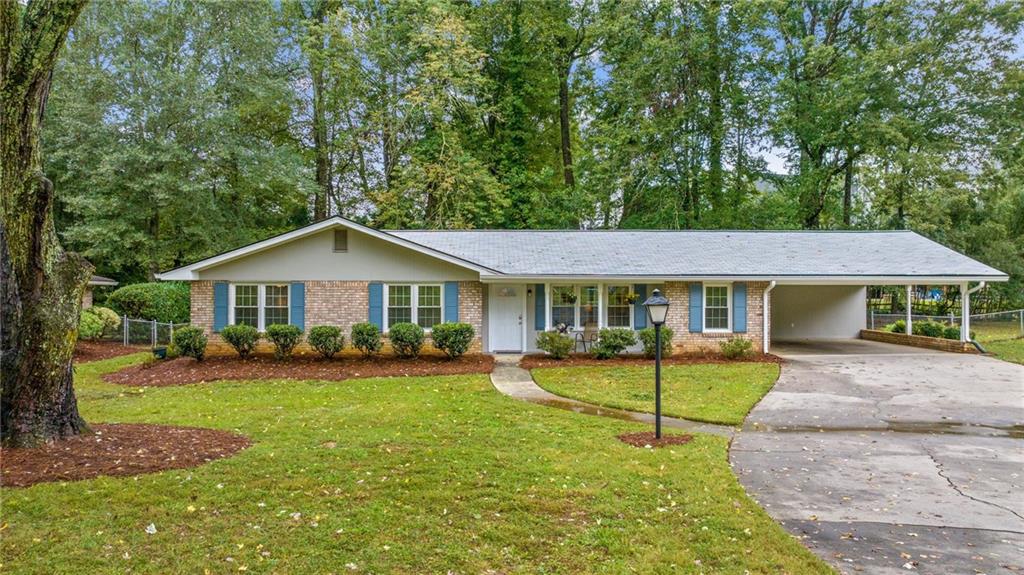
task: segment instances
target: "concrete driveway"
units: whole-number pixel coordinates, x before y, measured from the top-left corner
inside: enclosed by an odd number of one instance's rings
[[[780,379],[772,391],[753,410],[732,445],[730,456],[734,470],[747,491],[778,521],[816,553],[844,573],[1024,573],[1024,367],[981,356],[936,352],[854,339],[846,342],[816,342],[774,346],[772,351],[786,358]]]

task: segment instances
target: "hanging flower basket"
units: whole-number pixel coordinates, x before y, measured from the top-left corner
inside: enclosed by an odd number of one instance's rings
[[[634,304],[638,302],[639,300],[639,296],[635,293],[631,293],[626,296],[626,301],[630,304]]]

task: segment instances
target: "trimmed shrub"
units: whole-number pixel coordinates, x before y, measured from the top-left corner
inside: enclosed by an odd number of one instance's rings
[[[380,329],[375,324],[366,322],[353,324],[351,328],[351,338],[352,346],[362,352],[364,356],[368,357],[374,354],[379,353],[382,347],[382,341]]]
[[[96,340],[102,336],[104,329],[104,323],[102,318],[90,311],[91,308],[83,310],[80,314],[80,319],[78,327],[78,338],[84,340]]]
[[[942,323],[931,321],[912,322],[912,332],[914,335],[918,335],[936,338],[941,338],[943,335],[945,327]]]
[[[182,356],[188,357],[192,357],[198,361],[202,361],[205,355],[205,351],[207,346],[207,338],[202,329],[198,327],[189,326],[176,330],[174,334],[173,341],[174,346]]]
[[[630,346],[636,344],[636,337],[633,331],[627,328],[604,328],[599,331],[597,344],[593,346],[592,353],[596,359],[609,359],[617,355]]]
[[[153,320],[163,322],[184,323],[190,321],[190,286],[185,282],[152,282],[127,285],[116,290],[107,298],[106,303],[117,312],[133,318]]]
[[[100,306],[93,306],[85,310],[95,315],[100,318],[103,324],[103,334],[108,335],[114,333],[121,327],[122,321],[120,316],[114,311],[108,308]]]
[[[295,348],[302,340],[302,330],[297,326],[289,324],[272,324],[266,328],[266,338],[273,343],[275,356],[278,359],[290,359]]]
[[[234,348],[240,357],[245,358],[254,351],[260,336],[256,328],[252,326],[243,324],[226,326],[220,332],[223,339]]]
[[[393,350],[399,357],[406,358],[413,358],[418,357],[425,339],[424,331],[419,325],[411,323],[400,322],[391,326],[388,336]]]
[[[547,331],[537,334],[536,342],[537,347],[550,355],[555,359],[565,359],[573,349],[573,341],[570,336],[554,331]]]
[[[656,336],[654,327],[649,327],[643,329],[638,332],[639,339],[643,347],[643,352],[646,357],[651,358],[655,358],[655,342]],[[661,331],[662,357],[669,357],[672,353],[673,347],[672,342],[673,334],[673,330],[663,325]]]
[[[343,349],[345,338],[340,327],[336,326],[315,326],[311,328],[307,339],[310,345],[325,358],[330,359],[337,353]]]
[[[945,339],[954,340],[959,340],[961,331],[959,327],[950,325],[944,328],[942,337]]]
[[[906,329],[906,324],[905,320],[898,320],[891,324],[887,324],[883,330],[894,333],[905,333]]]
[[[444,323],[433,326],[432,331],[432,340],[434,347],[444,352],[448,357],[453,359],[462,355],[467,352],[472,342],[474,335],[474,330],[471,324],[465,323]]]
[[[744,358],[752,354],[752,349],[753,345],[751,341],[740,337],[733,337],[719,343],[722,355],[728,359],[739,359]]]

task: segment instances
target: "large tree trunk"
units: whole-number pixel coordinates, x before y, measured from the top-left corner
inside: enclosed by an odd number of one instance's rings
[[[847,164],[845,168],[844,182],[843,210],[842,214],[844,227],[850,228],[852,219],[852,188],[854,172],[854,161],[852,157],[847,159]]]
[[[40,132],[53,67],[69,31],[87,0],[32,0],[25,5],[15,0],[1,0],[0,5],[0,178],[0,281],[2,308],[0,319],[0,436],[6,446],[31,446],[80,433],[87,426],[78,413],[72,382],[72,354],[76,339],[81,298],[93,268],[82,257],[62,250],[53,223],[53,185],[42,173]]]
[[[558,70],[559,78],[559,114],[561,150],[564,184],[572,189],[575,185],[571,144],[570,106],[569,85],[569,76],[572,60],[572,56],[565,56],[565,61],[561,63]],[[564,52],[566,46],[560,46]]]
[[[324,28],[327,22],[327,11],[329,7],[327,2],[317,2],[312,14],[317,53],[310,56],[310,62],[313,96],[312,122],[317,186],[313,203],[314,221],[326,219],[328,199],[332,194],[332,184],[330,176],[330,155],[326,116],[324,56],[321,52],[324,48]]]

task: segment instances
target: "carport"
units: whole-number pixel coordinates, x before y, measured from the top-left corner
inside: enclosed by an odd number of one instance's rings
[[[826,281],[811,281],[796,279],[772,281],[764,296],[770,323],[764,349],[769,350],[771,344],[826,340],[847,340],[859,338],[862,330],[867,329],[867,286],[872,285],[905,285],[907,302],[912,301],[913,289],[918,285],[956,285],[961,293],[961,342],[969,342],[970,326],[970,296],[984,288],[989,281],[1006,281],[1006,275],[978,274],[975,266],[988,267],[957,253],[957,259],[949,262],[947,275],[909,273],[867,278],[845,277],[837,276]],[[907,334],[911,334],[913,323],[911,305],[907,305],[905,321]]]

